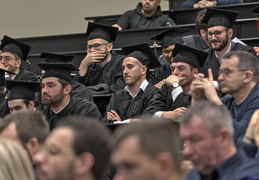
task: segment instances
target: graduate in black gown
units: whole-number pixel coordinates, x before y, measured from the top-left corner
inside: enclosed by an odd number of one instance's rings
[[[83,98],[73,97],[72,92],[72,88],[71,84],[72,82],[71,75],[71,71],[75,71],[78,69],[71,63],[43,63],[37,63],[45,72],[42,78],[42,83],[41,81],[42,88],[41,92],[42,104],[47,107],[43,111],[50,125],[51,129],[55,128],[57,123],[63,117],[69,115],[88,116],[97,119],[101,120],[102,118],[100,113],[97,107],[94,103],[87,100]]]
[[[176,43],[181,44],[184,42],[181,36],[182,34],[183,33],[189,31],[188,29],[173,27],[170,28],[150,38],[152,39],[156,42],[157,41],[161,41],[162,54],[158,59],[162,67],[155,68],[153,72],[150,75],[148,79],[149,83],[156,86],[156,87],[161,88],[164,83],[164,81],[163,80],[167,78],[172,72],[171,67],[170,65],[173,59],[173,58],[172,54]]]
[[[17,75],[11,74],[9,73],[7,78],[13,80],[21,80],[34,81],[38,81],[38,76],[33,72],[27,70],[21,67],[23,61],[27,61],[27,58],[31,47],[23,43],[11,38],[7,36],[4,36],[2,42],[0,46],[1,53],[0,54],[0,61],[6,68],[9,71],[16,74]]]
[[[73,80],[72,79],[73,96],[76,97],[85,98],[89,100],[89,101],[93,101],[93,97],[91,91],[83,84]],[[43,52],[40,57],[41,58],[45,58],[45,62],[64,62],[62,63],[71,62],[73,60],[74,56],[66,55],[57,54],[51,53],[47,53]]]
[[[120,55],[113,51],[113,46],[112,41],[115,41],[118,28],[113,27],[104,25],[97,24],[89,22],[86,35],[88,36],[87,43],[87,55],[82,61],[79,67],[79,74],[78,72],[74,79],[75,80],[82,83],[87,86],[92,86],[90,87],[93,91],[93,95],[94,94],[98,93],[98,87],[96,90],[96,85],[102,83],[105,90],[104,93],[108,93],[116,91],[125,88],[125,83],[123,79],[122,71],[121,67],[122,61],[125,56]]]
[[[207,23],[208,25],[207,33],[208,37],[208,41],[211,45],[211,49],[209,50],[209,54],[204,65],[204,66],[201,71],[206,77],[208,74],[208,68],[211,68],[212,70],[214,80],[218,80],[218,74],[219,68],[221,64],[223,55],[231,51],[246,51],[256,55],[256,54],[253,48],[248,46],[243,45],[239,43],[235,43],[231,41],[234,32],[232,27],[237,17],[239,12],[235,11],[224,10],[209,8],[211,9],[208,9],[202,21],[202,23]]]
[[[156,112],[155,115],[159,118],[174,120],[177,120],[191,103],[190,87],[195,75],[198,74],[199,70],[203,65],[207,57],[208,53],[180,44],[176,44],[174,49],[173,54],[174,59],[171,65],[172,67],[172,75],[165,79],[165,83],[162,87],[162,92],[166,99],[166,111],[162,112],[163,111]]]
[[[147,73],[149,68],[153,68],[161,66],[157,59],[151,50],[147,43],[141,44],[125,47],[122,48],[124,52],[127,56],[123,61],[122,67],[123,71],[123,75],[127,86],[123,89],[114,93],[107,108],[107,113],[104,119],[105,122],[112,123],[117,123],[132,122],[140,118],[141,115],[152,115],[156,112],[165,109],[164,98],[160,90],[149,83],[146,79]]]
[[[6,86],[9,91],[7,100],[8,108],[10,111],[10,113],[14,113],[18,111],[29,109],[30,110],[36,110],[38,105],[35,101],[35,93],[41,91],[41,87],[39,82],[32,81],[16,80],[6,80]]]

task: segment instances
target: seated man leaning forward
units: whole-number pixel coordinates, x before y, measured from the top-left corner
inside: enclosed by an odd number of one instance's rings
[[[109,104],[106,111],[107,113],[105,117],[104,121],[109,123],[120,122],[131,122],[137,119],[132,119],[142,115],[147,114],[153,115],[157,111],[165,109],[165,105],[164,98],[162,94],[159,89],[148,83],[146,79],[149,69],[161,66],[157,59],[151,50],[147,43],[124,47],[123,46],[123,50],[127,56],[123,61],[123,66],[122,64],[124,78],[127,86],[123,89],[114,93],[110,100]]]
[[[213,83],[213,77],[211,69],[208,70],[209,77],[205,78],[203,74],[198,74],[195,78],[197,79],[192,82],[191,90],[192,96],[192,104],[206,97],[210,101],[218,105],[225,104],[230,112],[232,117],[235,130],[235,135],[234,133],[235,142],[239,137],[243,137],[245,133],[252,115],[256,109],[259,109],[259,86],[257,85],[259,80],[259,65],[258,60],[255,56],[250,53],[243,51],[233,51],[223,56],[223,60],[220,67],[218,80],[222,93],[227,94],[222,98],[220,99],[216,92]]]

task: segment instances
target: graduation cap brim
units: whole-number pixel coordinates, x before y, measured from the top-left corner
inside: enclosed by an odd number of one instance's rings
[[[227,16],[229,19],[229,23],[230,21],[231,27],[233,25],[239,13],[238,11],[225,10],[212,8],[208,8],[206,13],[203,18],[202,23],[208,24],[209,21],[214,15],[219,14]],[[218,26],[226,26],[222,23],[221,25],[219,23]]]
[[[101,24],[98,24],[90,22],[89,21],[86,33],[87,37],[88,35],[88,40],[98,38],[103,39],[109,42],[111,41],[115,41],[118,29],[117,27],[114,27]]]
[[[65,55],[59,54],[49,53],[43,52],[42,54],[41,52],[40,58],[45,58],[45,62],[71,62],[73,60],[74,56],[69,55]]]
[[[198,67],[196,68],[203,67],[204,64],[208,55],[208,53],[203,51],[201,51],[197,49],[192,48],[181,44],[176,44],[173,51],[173,58],[174,56],[173,62],[183,62],[192,65],[194,67]],[[182,53],[179,58],[175,58],[182,52],[185,52],[185,53]],[[190,53],[192,54],[190,57],[189,54]],[[186,53],[186,52],[189,52],[189,53]],[[196,59],[197,58],[199,59]]]
[[[11,74],[16,75],[16,74],[7,70],[0,68],[0,86],[5,86],[5,73],[7,73]]]
[[[124,50],[125,55],[128,55],[135,51],[139,51],[143,52],[147,55],[149,56],[150,61],[149,68],[151,69],[159,67],[161,67],[161,65],[158,60],[157,58],[150,48],[150,46],[146,43],[141,43],[143,44],[139,44],[123,47],[122,48],[123,52]]]
[[[152,40],[163,41],[161,40],[165,37],[164,36],[170,33],[172,33],[172,36],[173,38],[175,33],[175,36],[180,36],[180,35],[189,31],[190,31],[190,29],[184,28],[174,27],[170,27],[172,28],[169,28],[155,35],[150,38]]]
[[[17,75],[17,74],[4,69],[0,68],[0,74],[5,74],[6,73],[10,74]]]
[[[2,42],[0,46],[0,50],[2,50],[2,52],[11,52],[17,54],[22,60],[26,60],[28,56],[29,52],[31,48],[30,46],[9,37],[5,35],[4,34],[4,38],[3,36]],[[16,46],[13,46],[14,45]]]
[[[31,81],[17,80],[6,80],[6,85],[8,90],[9,89],[11,92],[12,90],[12,89],[19,86],[20,88],[20,86],[24,86],[26,90],[27,87],[28,88],[34,91],[35,92],[39,92],[41,91],[41,87],[39,82],[35,81]]]
[[[69,63],[53,62],[41,62],[43,63],[38,63],[38,64],[41,69],[46,71],[52,69],[58,69],[70,71],[78,71],[78,67],[77,69],[73,63]]]
[[[259,6],[257,6],[250,11],[250,12],[255,13],[257,16],[259,13]]]

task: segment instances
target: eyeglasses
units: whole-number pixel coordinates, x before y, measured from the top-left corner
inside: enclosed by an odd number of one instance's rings
[[[220,31],[218,30],[214,32],[209,32],[211,31],[207,32],[208,38],[212,38],[213,34],[216,38],[219,38],[221,36],[222,32],[229,30],[228,29],[222,30]]]
[[[9,56],[0,56],[0,61],[4,60],[2,61],[7,62],[9,62],[11,60],[18,60]]]
[[[89,50],[93,48],[96,50],[100,50],[101,45],[106,45],[110,43],[96,43],[92,45],[87,45],[87,49]]]
[[[232,72],[237,71],[248,71],[244,69],[239,70],[237,69],[232,70],[227,68],[226,69],[220,70],[218,72],[218,76],[222,75],[221,74],[225,77],[232,73]]]

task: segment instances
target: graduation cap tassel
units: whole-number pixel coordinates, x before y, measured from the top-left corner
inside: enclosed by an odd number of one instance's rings
[[[153,44],[154,48],[154,53],[156,57],[158,57],[157,52],[157,47],[158,45],[155,40]]]

